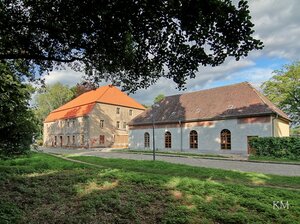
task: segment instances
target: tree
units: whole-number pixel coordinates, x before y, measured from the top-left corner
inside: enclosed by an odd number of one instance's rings
[[[71,87],[71,91],[73,92],[73,98],[75,98],[86,92],[97,89],[97,85],[95,85],[95,84],[91,82],[86,82],[84,81],[80,83],[75,84],[77,85],[73,87]]]
[[[261,87],[264,93],[272,102],[289,115],[293,122],[292,121],[293,126],[300,126],[300,61],[292,64],[284,66],[282,69],[274,71],[274,76],[269,80],[263,83]]]
[[[154,99],[154,104],[158,103],[165,98],[165,95],[164,94],[161,94],[157,95]]]
[[[111,81],[116,85],[122,86],[124,90],[133,92],[140,88],[145,88],[153,84],[161,77],[172,79],[182,89],[188,78],[194,78],[199,66],[217,66],[223,63],[227,57],[231,56],[238,60],[242,57],[247,56],[250,51],[263,48],[262,42],[252,37],[254,32],[247,1],[240,0],[236,6],[229,0],[174,0],[170,1],[144,0],[111,1],[101,0],[78,1],[74,0],[55,1],[51,0],[15,0],[14,2],[8,1],[0,1],[0,59],[20,59],[24,60],[33,67],[32,71],[39,72],[50,70],[59,65],[66,63],[76,69],[84,68],[87,80],[91,80],[97,83],[101,80]]]
[[[38,118],[41,125],[42,125],[44,120],[50,112],[56,109],[72,99],[74,95],[74,94],[70,88],[66,85],[64,85],[60,83],[56,83],[56,84],[47,86],[39,89],[36,96],[35,97],[36,110],[36,114]]]
[[[8,155],[17,154],[21,153],[30,149],[30,145],[33,141],[33,139],[37,131],[37,120],[36,120],[33,112],[29,106],[29,102],[32,91],[33,93],[33,89],[30,85],[22,84],[20,77],[13,72],[17,65],[6,62],[1,61],[0,64],[0,120],[0,154],[4,154]]]

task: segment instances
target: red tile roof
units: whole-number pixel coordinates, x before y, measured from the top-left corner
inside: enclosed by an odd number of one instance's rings
[[[155,122],[159,122],[163,123],[183,121],[206,120],[224,119],[228,118],[237,117],[254,116],[276,114],[285,119],[290,120],[286,114],[279,109],[247,82],[221,87],[194,92],[179,95],[167,96],[165,99],[158,103],[158,107],[148,109],[133,119],[129,124],[131,125],[148,124],[152,122],[152,117],[154,117]]]
[[[92,110],[96,102],[102,103],[122,106],[131,108],[144,110],[145,108],[140,104],[126,94],[121,91],[117,88],[111,85],[107,85],[109,86],[104,86],[99,88],[95,90],[92,90],[81,95],[62,106],[56,109],[50,113],[47,117],[44,122],[49,122],[57,120],[78,117],[86,115]]]

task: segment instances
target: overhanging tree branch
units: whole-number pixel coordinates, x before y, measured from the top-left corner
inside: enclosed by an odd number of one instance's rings
[[[24,54],[18,53],[20,54],[0,54],[0,60],[11,59],[22,59],[37,60],[52,61],[66,63],[70,63],[75,61],[79,61],[84,59],[84,57],[78,58],[80,57],[72,57],[69,59],[60,58],[52,56],[46,56],[34,54]]]

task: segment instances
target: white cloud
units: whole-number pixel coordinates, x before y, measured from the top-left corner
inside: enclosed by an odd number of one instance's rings
[[[300,42],[297,40],[300,35],[300,7],[299,0],[254,0],[249,2],[249,8],[252,16],[252,20],[255,25],[254,29],[256,30],[255,35],[259,38],[264,42],[264,49],[260,53],[266,56],[284,58],[292,61],[295,60],[299,60]]]
[[[82,72],[76,72],[72,70],[69,68],[68,68],[64,70],[58,70],[50,72],[48,76],[47,74],[45,77],[45,82],[47,85],[51,85],[56,83],[59,82],[69,86],[73,86],[80,82],[82,78],[83,74]]]

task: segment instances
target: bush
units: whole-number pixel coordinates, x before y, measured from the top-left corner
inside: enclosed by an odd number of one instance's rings
[[[256,138],[250,139],[249,143],[251,148],[254,150],[250,151],[258,156],[263,156],[279,158],[298,159],[300,159],[300,138],[298,137],[258,137],[260,138]]]
[[[36,139],[36,144],[39,146],[43,146],[43,140],[42,139],[38,139],[37,141]]]

